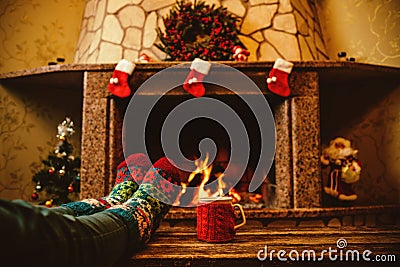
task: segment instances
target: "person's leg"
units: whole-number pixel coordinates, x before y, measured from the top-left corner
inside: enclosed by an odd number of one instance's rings
[[[89,216],[76,217],[69,215],[62,215],[47,208],[34,206],[23,201],[10,201],[0,200],[0,211],[1,261],[6,262],[12,266],[110,266],[119,260],[128,250],[128,239],[129,235],[128,228],[119,215],[102,212]]]
[[[0,219],[1,223],[0,232],[1,240],[4,247],[1,251],[5,255],[1,261],[12,263],[16,266],[110,266],[118,261],[121,257],[126,256],[142,247],[151,237],[170,207],[167,199],[173,200],[179,193],[177,189],[173,189],[167,181],[177,184],[179,183],[179,175],[177,169],[164,157],[156,162],[147,173],[138,189],[126,203],[114,206],[104,211],[91,215],[77,217],[66,214],[61,214],[47,208],[33,206],[23,201],[8,201],[0,200]]]
[[[131,246],[135,247],[139,240],[142,245],[149,241],[152,235],[159,226],[161,221],[169,210],[171,205],[165,203],[173,203],[179,193],[179,188],[174,188],[170,183],[177,185],[180,183],[179,173],[177,169],[168,159],[164,157],[157,161],[147,173],[138,189],[128,201],[121,205],[117,205],[104,212],[109,213],[113,213],[121,216],[127,224],[130,233],[129,238]]]
[[[114,187],[113,188],[108,196],[95,199],[85,199],[80,201],[64,204],[59,207],[54,208],[53,211],[65,214],[69,214],[75,216],[90,215],[107,209],[115,205],[119,205],[127,201],[138,188],[138,184],[136,182],[140,183],[144,176],[151,166],[151,163],[145,154],[132,154],[117,167],[117,175]]]

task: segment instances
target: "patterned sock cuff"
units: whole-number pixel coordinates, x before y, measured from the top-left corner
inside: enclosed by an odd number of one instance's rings
[[[116,185],[125,181],[133,181],[137,183],[141,183],[146,172],[147,172],[148,168],[146,165],[146,167],[136,166],[130,166],[126,165],[118,168],[116,177],[115,184]]]
[[[63,204],[61,206],[69,209],[73,211],[73,212],[76,217],[86,215],[91,215],[96,213],[102,211],[106,210],[107,206],[103,203],[96,199],[85,199],[85,200]]]
[[[137,183],[133,181],[125,181],[115,185],[112,189],[109,195],[109,196],[102,198],[111,204],[114,205],[123,203],[129,199],[137,189],[138,187]]]
[[[178,187],[179,183],[179,177],[175,177],[171,175],[167,172],[162,169],[158,168],[153,168],[149,170],[143,180],[143,184],[150,184],[154,187],[158,189],[157,195],[151,195],[157,198],[162,196],[167,198],[165,199],[159,199],[165,203],[170,203],[170,204],[174,203],[177,197],[181,190],[181,187]],[[149,193],[154,192],[154,189],[148,188]]]
[[[168,205],[169,198],[161,191],[156,187],[151,184],[142,184],[135,194],[134,194],[136,198],[142,198],[146,199],[148,203],[152,206],[155,212],[151,213],[154,216],[151,218],[153,223],[151,231],[154,232],[157,230],[161,222],[170,209],[172,205]]]
[[[151,237],[153,232],[157,229],[166,213],[168,212],[170,205],[165,204],[159,199],[168,200],[164,194],[151,184],[142,184],[132,197],[132,198],[122,205],[115,206],[107,210],[107,212],[111,212],[120,216],[126,223],[130,231],[130,239],[134,244],[137,240],[142,244],[147,243]]]

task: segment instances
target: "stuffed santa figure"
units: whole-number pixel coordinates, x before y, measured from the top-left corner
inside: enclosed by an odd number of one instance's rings
[[[330,142],[330,146],[323,150],[323,154],[321,157],[321,163],[326,166],[330,167],[328,182],[328,186],[324,186],[325,193],[342,201],[353,201],[358,198],[353,189],[353,184],[360,179],[361,168],[361,164],[357,157],[358,150],[352,149],[350,141],[341,137],[338,137]]]

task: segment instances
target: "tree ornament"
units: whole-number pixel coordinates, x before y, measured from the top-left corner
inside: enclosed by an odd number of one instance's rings
[[[40,192],[42,189],[42,187],[40,183],[38,182],[35,188],[37,192]]]
[[[38,193],[37,192],[33,192],[31,195],[31,199],[33,200],[37,200],[39,197]]]
[[[57,128],[58,132],[57,136],[60,140],[65,141],[66,139],[66,138],[71,136],[75,133],[74,128],[73,130],[74,125],[73,121],[68,117],[66,117],[66,118],[63,122],[59,124]]]
[[[48,207],[52,207],[53,203],[53,199],[49,199],[51,200],[47,200],[45,203],[45,206]]]
[[[165,29],[165,33],[158,27],[157,32],[161,44],[154,45],[167,54],[167,60],[176,61],[191,61],[197,58],[210,61],[214,60],[233,60],[233,48],[237,45],[244,47],[238,37],[239,30],[237,28],[238,18],[229,12],[222,6],[217,8],[213,5],[211,6],[202,1],[194,1],[194,3],[183,1],[178,1],[167,16],[163,18]]]
[[[58,172],[60,176],[64,176],[66,172],[65,170],[65,166],[63,166],[62,169],[61,168]]]
[[[70,185],[69,185],[67,189],[69,193],[70,191],[70,193],[74,192],[74,188],[72,184]]]
[[[79,175],[78,174],[75,178],[76,181],[80,181],[80,179],[81,179]]]
[[[52,166],[48,171],[49,174],[54,174],[55,170],[54,166],[53,168]]]

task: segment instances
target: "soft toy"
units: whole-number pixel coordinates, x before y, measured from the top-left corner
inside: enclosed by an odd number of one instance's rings
[[[237,45],[238,46],[234,46],[233,51],[234,55],[233,56],[234,60],[238,62],[239,61],[247,61],[250,54],[250,52],[242,47]]]
[[[353,201],[358,198],[353,189],[353,184],[360,179],[361,168],[361,164],[357,157],[358,150],[352,149],[350,141],[341,137],[338,137],[330,142],[330,146],[323,150],[323,154],[321,157],[321,163],[326,166],[330,166],[330,169],[328,182],[328,186],[324,188],[325,193],[341,200],[346,201]]]

